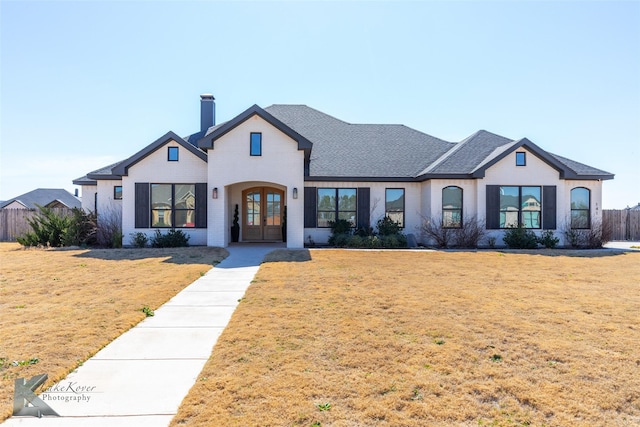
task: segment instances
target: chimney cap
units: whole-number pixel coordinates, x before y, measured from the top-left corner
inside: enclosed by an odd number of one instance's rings
[[[200,94],[201,100],[215,100],[214,96],[211,94],[202,94],[201,96]]]

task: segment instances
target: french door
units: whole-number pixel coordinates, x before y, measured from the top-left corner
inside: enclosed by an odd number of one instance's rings
[[[243,191],[244,210],[243,211],[243,241],[282,241],[282,216],[284,209],[284,192],[275,188],[267,187],[255,187]]]

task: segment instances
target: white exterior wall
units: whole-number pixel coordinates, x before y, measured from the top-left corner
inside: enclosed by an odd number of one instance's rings
[[[94,212],[96,208],[95,207],[95,199],[97,192],[97,185],[81,185],[81,205],[83,210],[88,211]]]
[[[419,227],[422,220],[423,191],[421,183],[403,182],[360,182],[352,181],[338,182],[316,181],[306,181],[305,187],[328,188],[353,188],[368,187],[370,190],[370,225],[375,229],[378,220],[382,219],[385,215],[385,190],[388,188],[405,188],[405,226],[402,231],[406,234],[413,234],[419,237]],[[326,244],[331,234],[330,228],[304,228],[304,235],[305,243],[309,243],[309,235],[316,244]]]
[[[304,152],[298,149],[298,143],[258,116],[254,115],[214,142],[214,148],[208,151],[208,175],[209,195],[208,214],[209,218],[207,240],[209,246],[227,246],[230,240],[230,228],[233,216],[234,204],[238,204],[242,216],[243,204],[241,198],[242,190],[255,186],[271,186],[285,191],[285,204],[287,208],[287,248],[303,248],[304,200]],[[262,156],[250,156],[250,135],[253,131],[262,133]],[[218,198],[214,200],[211,196],[213,188],[217,188]],[[293,200],[293,188],[298,188],[298,198]]]
[[[135,229],[135,183],[145,182],[152,183],[181,184],[192,184],[206,182],[207,178],[207,163],[174,141],[170,140],[145,158],[128,169],[128,175],[123,177],[122,183],[123,189],[123,214],[122,223],[124,244],[128,246],[131,242],[130,233],[142,232],[151,238],[155,232],[154,228]],[[190,236],[189,245],[207,245],[206,228],[181,228],[183,232]],[[179,147],[179,161],[167,161],[167,150],[169,146]],[[210,219],[212,212],[207,212]]]
[[[601,217],[602,182],[597,180],[566,180],[560,179],[559,172],[529,151],[523,148],[515,151],[526,152],[526,166],[516,166],[515,153],[514,151],[487,170],[484,179],[478,180],[477,207],[480,217],[486,217],[486,185],[534,186],[556,186],[556,225],[555,236],[560,239],[560,245],[565,245],[564,231],[570,226],[566,223],[570,217],[570,189],[577,187],[585,187],[591,189],[592,220]],[[490,230],[487,237],[495,237],[498,244],[502,244],[502,237],[505,231],[497,230]],[[534,230],[537,234],[540,230]]]
[[[478,212],[478,180],[468,179],[433,179],[424,183],[423,190],[426,200],[423,204],[423,219],[432,219],[438,221],[442,221],[442,190],[447,187],[452,186],[460,187],[463,191],[462,210],[463,221],[468,220],[474,217],[484,225],[484,212]],[[419,234],[421,238],[422,243],[427,243],[425,236]]]
[[[118,180],[99,180],[97,183],[96,190],[98,195],[97,200],[97,205],[98,221],[104,220],[108,221],[115,220],[122,217],[122,200],[114,200],[114,186],[122,186],[122,181]],[[93,204],[93,200],[90,201],[93,206]],[[92,205],[91,210],[94,210]]]
[[[570,201],[572,189],[580,187],[586,188],[590,190],[590,204],[591,224],[600,224],[602,221],[602,181],[596,180],[565,180],[564,183],[565,188],[564,193],[565,200],[563,202],[567,210],[559,217],[558,228],[564,230],[570,228],[570,210],[571,206]]]

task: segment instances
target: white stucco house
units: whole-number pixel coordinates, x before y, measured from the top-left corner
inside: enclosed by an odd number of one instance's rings
[[[534,231],[557,230],[558,238],[566,228],[587,228],[601,220],[602,181],[614,178],[612,174],[548,152],[526,138],[514,140],[481,130],[459,142],[446,141],[401,125],[369,124],[351,124],[304,105],[274,105],[264,108],[254,105],[227,122],[215,124],[215,101],[213,95],[201,95],[201,130],[186,137],[168,132],[127,159],[95,171],[72,182],[82,187],[82,207],[98,212],[98,217],[115,213],[121,216],[125,246],[131,233],[142,232],[151,236],[156,229],[179,229],[188,234],[192,245],[229,246],[235,205],[239,206],[240,242],[282,241],[284,223],[287,248],[301,248],[310,239],[318,243],[326,242],[330,234],[329,221],[339,218],[350,220],[354,227],[373,226],[386,215],[399,222],[406,233],[419,235],[418,229],[425,217],[440,220],[446,227],[461,227],[465,218],[476,217],[498,241],[505,228],[521,223]]]

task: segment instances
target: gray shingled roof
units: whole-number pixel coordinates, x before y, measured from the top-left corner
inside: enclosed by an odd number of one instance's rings
[[[309,176],[314,177],[330,177],[413,178],[428,165],[437,159],[452,147],[453,143],[445,141],[401,125],[371,124],[352,124],[342,121],[305,105],[273,105],[264,109],[313,143]]]
[[[430,174],[457,175],[470,174],[480,165],[484,162],[501,147],[506,148],[515,141],[483,130],[480,130],[457,144],[443,156],[419,174],[422,175]]]
[[[107,179],[121,179],[120,175],[113,175],[113,168],[121,164],[125,160],[123,160],[90,172],[86,175],[82,177],[77,178],[72,181],[74,185],[96,185],[96,180]]]
[[[613,174],[578,162],[552,153],[548,153],[548,154],[567,167],[577,176],[591,176],[595,177],[600,176],[610,176],[610,178],[613,178]]]
[[[392,124],[351,124],[304,105],[288,105],[276,104],[263,109],[255,105],[231,120],[182,138],[190,146],[212,149],[214,139],[229,131],[251,115],[258,114],[297,140],[310,156],[309,179],[359,179],[420,180],[438,177],[449,178],[482,177],[486,169],[512,151],[521,146],[527,147],[560,172],[561,177],[577,179],[612,179],[613,174],[547,152],[526,139],[514,140],[483,130],[477,132],[458,143],[445,141],[402,125]],[[128,159],[92,172],[73,181],[80,185],[100,179],[120,179],[119,173],[129,163],[143,158],[170,134],[174,139],[180,137],[170,132]],[[192,150],[202,156],[202,150]]]
[[[39,188],[3,202],[0,208],[4,208],[5,206],[17,201],[24,205],[27,209],[37,209],[37,205],[46,206],[53,202],[58,201],[68,207],[73,208],[75,207],[80,208],[81,204],[80,200],[64,189],[49,189]]]

